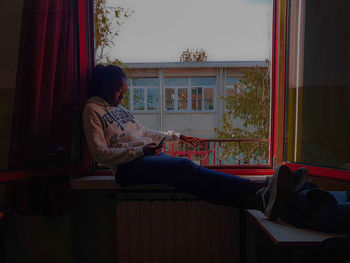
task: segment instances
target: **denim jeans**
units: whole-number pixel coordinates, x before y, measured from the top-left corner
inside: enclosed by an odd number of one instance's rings
[[[252,186],[249,179],[242,178],[234,175],[227,174],[202,167],[196,164],[190,160],[185,158],[172,157],[166,154],[162,153],[158,156],[145,156],[128,163],[119,165],[116,178],[118,183],[123,186],[136,185],[159,184],[166,184],[174,187],[178,190],[187,193],[195,195],[201,199],[217,204],[228,204],[240,207],[244,207],[244,197],[250,194],[255,194],[255,190]]]
[[[350,232],[350,204],[346,191],[326,191],[321,189],[316,186],[312,186],[292,195],[288,202],[288,204],[282,219],[287,222],[298,227],[304,227],[326,232],[335,231],[343,231]]]

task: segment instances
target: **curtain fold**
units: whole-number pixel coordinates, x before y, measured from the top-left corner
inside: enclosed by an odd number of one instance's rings
[[[73,90],[78,88],[77,55],[75,50],[76,40],[74,36],[74,27],[76,23],[76,8],[74,1],[64,0],[25,0],[24,18],[25,24],[23,26],[18,65],[17,84],[15,94],[15,107],[14,111],[9,162],[9,169],[23,169],[59,165],[69,160],[70,154],[72,117],[75,105],[79,104],[79,100]]]
[[[15,102],[11,138],[11,144],[9,158],[9,169],[13,170],[33,168],[45,169],[65,166],[78,161],[87,161],[88,156],[85,152],[82,136],[81,119],[81,114],[84,102],[87,98],[87,86],[90,69],[93,65],[93,59],[87,63],[81,63],[80,49],[83,48],[86,52],[86,56],[93,54],[93,46],[86,40],[87,32],[79,32],[80,24],[90,22],[91,8],[84,10],[88,19],[82,20],[78,18],[80,8],[86,8],[85,1],[77,0],[24,0],[24,5],[15,96]],[[5,200],[7,208],[14,210],[21,214],[50,215],[61,215],[67,212],[69,208],[69,174],[63,174],[59,176],[50,176],[13,182],[6,185]],[[83,25],[86,30],[91,30],[87,26]],[[85,43],[81,39],[85,35]]]

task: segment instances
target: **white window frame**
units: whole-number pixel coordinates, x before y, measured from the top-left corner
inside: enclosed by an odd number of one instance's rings
[[[202,76],[191,77],[181,76],[178,77],[164,77],[164,81],[167,78],[187,78],[188,80],[188,85],[186,86],[166,86],[164,83],[164,95],[166,89],[174,89],[175,91],[175,97],[174,110],[170,110],[166,109],[165,96],[164,97],[164,111],[168,113],[171,112],[181,112],[200,113],[205,112],[210,113],[214,113],[216,110],[216,92],[215,92],[217,84],[216,85],[217,79],[215,76],[215,85],[211,86],[202,85],[198,85],[192,86],[191,82],[193,78],[197,78]],[[192,88],[202,88],[202,110],[192,110],[191,103]],[[208,88],[213,89],[213,93],[214,95],[213,99],[214,109],[212,110],[204,110],[205,89]],[[187,89],[187,110],[179,110],[178,107],[178,100],[179,102],[178,93],[178,89]]]
[[[135,113],[155,113],[159,112],[160,108],[160,102],[159,104],[160,98],[160,85],[156,86],[134,86],[132,80],[137,79],[137,77],[135,78],[129,78],[130,80],[131,85],[128,85],[128,88],[130,96],[130,112]],[[144,109],[142,110],[135,110],[134,107],[134,89],[143,89],[144,91]],[[157,89],[158,91],[158,96],[157,109],[153,110],[148,109],[147,98],[148,93],[148,89]],[[157,78],[158,80],[158,84],[159,82],[159,78]]]

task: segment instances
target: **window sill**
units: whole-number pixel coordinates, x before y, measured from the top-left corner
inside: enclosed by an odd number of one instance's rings
[[[142,190],[155,191],[174,191],[175,189],[166,185],[141,185],[135,186],[123,187],[116,183],[114,176],[106,176],[96,175],[94,176],[86,176],[78,178],[71,179],[70,183],[72,191],[73,190],[122,190],[138,191]],[[242,176],[240,177],[248,178],[253,180],[265,178],[267,176],[261,175],[251,175],[247,176]]]
[[[88,170],[87,166],[82,163],[77,164],[73,164],[65,166],[45,168],[38,168],[18,170],[13,170],[0,172],[0,183],[7,183],[22,180],[26,180],[41,177],[58,176],[74,174],[77,175],[82,175],[87,174],[87,170]]]

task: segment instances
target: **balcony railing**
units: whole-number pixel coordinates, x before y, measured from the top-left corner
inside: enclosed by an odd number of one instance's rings
[[[270,166],[269,153],[269,146],[270,140],[268,139],[213,139],[208,139],[201,142],[201,146],[194,147],[190,145],[182,143],[168,143],[164,145],[163,152],[175,157],[184,157],[204,166],[242,166],[246,167],[251,166]]]
[[[271,166],[269,158],[269,149],[270,139],[207,139],[201,142],[201,145],[194,147],[188,144],[182,142],[176,143],[165,143],[162,152],[175,157],[182,157],[190,159],[200,165],[211,168],[220,167],[238,167],[236,166],[247,168],[266,167],[266,168]],[[100,168],[104,169],[108,166],[94,162],[96,168]]]

